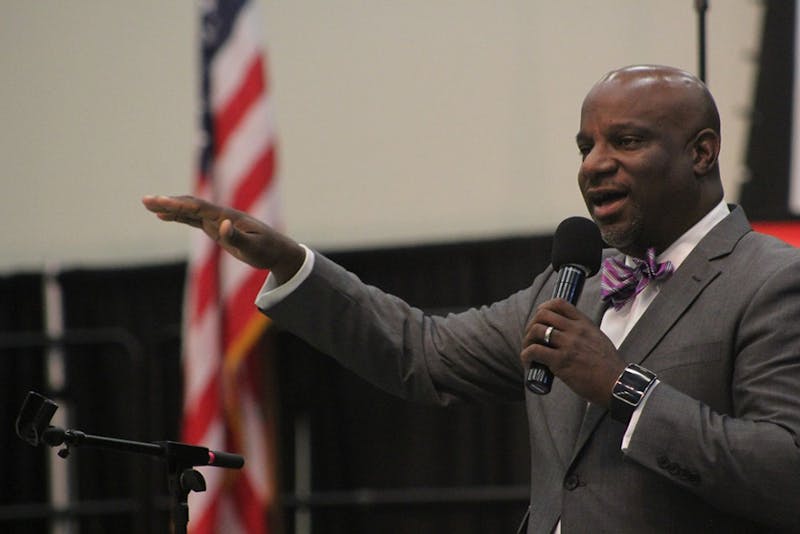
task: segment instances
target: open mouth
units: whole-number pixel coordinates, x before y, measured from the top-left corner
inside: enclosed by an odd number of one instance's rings
[[[592,208],[593,215],[598,218],[602,219],[613,215],[622,208],[628,196],[627,192],[623,190],[612,189],[606,189],[602,190],[597,190],[589,192],[587,196]]]

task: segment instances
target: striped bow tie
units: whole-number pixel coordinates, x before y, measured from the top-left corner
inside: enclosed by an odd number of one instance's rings
[[[634,266],[626,265],[624,258],[615,257],[604,259],[601,276],[601,296],[604,301],[609,301],[615,310],[619,310],[630,300],[640,293],[648,284],[652,280],[665,279],[671,275],[674,270],[672,263],[668,261],[661,263],[655,262],[655,249],[651,247],[647,251],[645,260],[632,258]]]

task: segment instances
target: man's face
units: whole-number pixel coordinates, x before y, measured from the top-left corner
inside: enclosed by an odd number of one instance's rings
[[[693,134],[677,92],[671,87],[649,76],[629,76],[602,82],[595,86],[586,98],[582,109],[580,130],[576,138],[582,158],[578,176],[579,186],[591,216],[598,225],[606,243],[626,253],[642,257],[648,247],[654,246],[660,253],[687,229],[686,219],[700,196],[692,168],[692,153],[690,142]]]

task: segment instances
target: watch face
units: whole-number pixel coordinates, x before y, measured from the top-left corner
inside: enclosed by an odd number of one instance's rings
[[[627,425],[634,411],[639,405],[644,396],[656,379],[655,374],[635,364],[629,364],[623,371],[613,388],[612,393],[612,397],[609,409],[612,418]]]
[[[639,402],[655,379],[655,375],[649,371],[635,364],[630,364],[623,372],[618,381],[615,385],[612,394],[618,400],[632,406],[638,406]]]
[[[620,388],[620,390],[615,390],[613,394],[618,400],[624,402],[633,406],[637,406],[643,395],[643,393],[639,391],[633,391],[629,389],[624,389]]]

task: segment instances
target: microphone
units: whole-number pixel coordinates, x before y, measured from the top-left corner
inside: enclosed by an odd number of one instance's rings
[[[208,450],[208,464],[206,465],[212,466],[238,469],[243,467],[244,463],[244,457],[238,454],[219,451]]]
[[[603,242],[598,228],[594,222],[582,217],[571,217],[562,221],[556,229],[553,240],[552,259],[553,268],[559,273],[551,298],[561,298],[575,305],[580,295],[585,279],[597,273],[600,268],[602,256]],[[546,366],[537,362],[531,362],[526,379],[526,387],[534,393],[542,395],[550,392],[553,380],[553,374]]]

